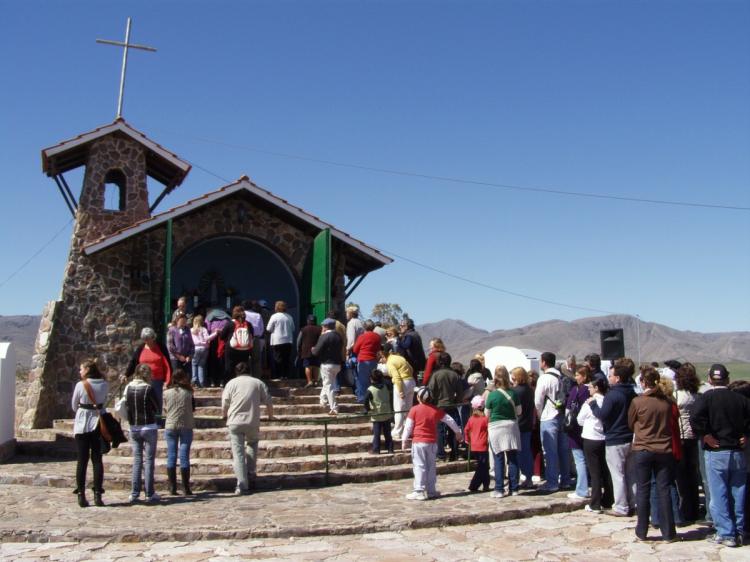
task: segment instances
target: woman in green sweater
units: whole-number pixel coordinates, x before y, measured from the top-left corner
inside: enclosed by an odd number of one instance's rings
[[[489,393],[485,405],[485,413],[489,420],[489,443],[494,457],[495,489],[490,496],[494,498],[501,498],[505,496],[504,482],[506,458],[507,456],[510,495],[518,495],[519,477],[518,454],[521,444],[519,427],[517,419],[521,408],[520,403],[510,385],[510,378],[507,370],[503,365],[495,368],[494,380],[495,390]]]

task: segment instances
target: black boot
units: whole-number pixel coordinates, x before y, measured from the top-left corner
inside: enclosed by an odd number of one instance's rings
[[[169,493],[172,495],[177,495],[176,467],[171,468],[167,468],[168,479],[169,485]]]
[[[103,507],[105,505],[102,500],[102,498],[103,490],[94,490],[94,502],[95,506],[99,507]]]
[[[190,496],[194,494],[193,493],[190,487],[190,468],[180,468],[183,491],[186,496]]]
[[[81,490],[79,490],[77,496],[78,494],[78,503],[79,507],[84,508],[89,507],[89,504],[86,498],[85,491]]]

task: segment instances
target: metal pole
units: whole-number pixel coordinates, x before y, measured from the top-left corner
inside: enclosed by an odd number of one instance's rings
[[[329,484],[329,465],[328,430],[328,424],[327,420],[324,424],[324,444],[325,466],[325,485],[328,486]]]
[[[57,176],[53,176],[54,181],[55,180],[60,192],[64,199],[66,204],[68,207],[73,217],[75,217],[76,214],[72,204],[68,199],[63,187]]]
[[[118,101],[117,114],[117,118],[122,118],[122,111],[124,92],[124,87],[127,63],[128,50],[131,25],[131,19],[129,16],[127,19],[125,42],[123,50],[123,59],[121,73],[121,77]]]
[[[70,189],[70,188],[67,183],[67,182],[62,174],[58,174],[58,176],[69,197],[69,198],[72,203],[74,208],[77,209],[78,205],[73,194]]]

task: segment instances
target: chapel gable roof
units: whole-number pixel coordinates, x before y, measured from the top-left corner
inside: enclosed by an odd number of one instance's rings
[[[351,259],[347,259],[347,268],[346,275],[350,277],[366,273],[392,263],[393,259],[383,254],[378,250],[340,230],[328,223],[253,183],[247,176],[243,176],[239,180],[149,218],[117,231],[85,246],[84,251],[88,256],[115,245],[136,235],[153,229],[171,219],[176,219],[198,211],[203,207],[213,204],[225,198],[238,194],[249,196],[261,206],[271,208],[274,212],[284,216],[286,220],[297,223],[301,226],[316,233],[330,227],[332,238],[339,241],[350,250],[349,254]]]
[[[149,138],[144,134],[131,126],[121,117],[111,123],[42,150],[42,164],[43,170],[48,176],[53,177],[57,175],[86,164],[90,145],[96,140],[110,134],[121,135],[129,138],[140,144],[146,148],[146,171],[148,175],[166,186],[170,190],[181,184],[191,168],[191,165]]]

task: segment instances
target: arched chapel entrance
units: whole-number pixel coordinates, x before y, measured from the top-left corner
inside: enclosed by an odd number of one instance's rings
[[[272,309],[274,301],[282,300],[287,303],[289,312],[299,327],[300,306],[299,283],[288,264],[274,251],[260,242],[250,238],[234,236],[220,236],[199,242],[184,252],[175,261],[172,268],[172,294],[175,298],[182,295],[197,299],[202,305],[227,308],[227,302],[237,303],[243,300],[268,300]]]

